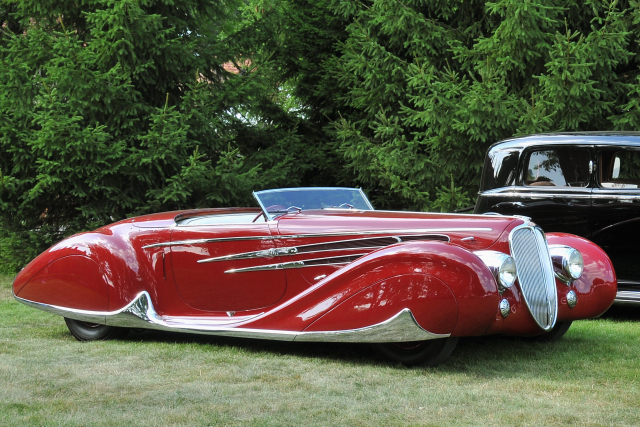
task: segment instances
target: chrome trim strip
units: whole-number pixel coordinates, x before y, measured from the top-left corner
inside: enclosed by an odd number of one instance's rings
[[[273,258],[277,256],[288,256],[306,254],[321,253],[337,251],[364,250],[373,250],[393,244],[402,242],[404,238],[411,240],[429,240],[450,241],[449,236],[440,234],[416,234],[418,235],[370,237],[368,238],[340,240],[303,245],[269,249],[258,251],[254,251],[215,257],[198,260],[197,263],[204,263],[233,260],[242,259],[269,258]],[[339,247],[327,249],[313,250],[304,250],[318,247],[354,243],[359,242],[378,241],[382,239],[395,239],[395,243],[381,244],[370,246],[353,246]]]
[[[407,342],[429,340],[449,337],[451,334],[438,334],[432,333],[422,328],[417,322],[410,309],[405,308],[389,319],[383,322],[370,326],[351,330],[333,331],[311,332],[303,332],[296,336],[295,341],[320,342],[348,342],[371,343],[398,342]]]
[[[225,273],[234,273],[255,271],[272,270],[287,269],[309,267],[313,267],[325,265],[331,265],[348,264],[352,262],[356,259],[367,254],[365,253],[359,253],[357,254],[352,254],[332,257],[307,259],[302,261],[296,261],[255,266],[243,268],[226,270]]]
[[[234,260],[243,259],[266,258],[273,258],[278,256],[282,256],[293,255],[297,253],[297,247],[287,247],[285,248],[273,248],[265,250],[248,252],[241,253],[203,259],[197,261],[197,263],[207,263],[212,262]]]
[[[138,321],[129,316],[134,315],[138,318],[142,318],[140,313],[145,313],[146,318],[151,319],[157,316],[151,302],[148,292],[144,291],[136,296],[133,301],[120,310],[108,312],[94,311],[75,309],[35,302],[18,297],[14,293],[14,298],[19,302],[31,307],[61,316],[83,321],[122,327],[141,327]],[[162,316],[163,322],[168,325],[187,326],[191,325],[210,326],[215,326],[232,324],[250,320],[264,313],[260,313],[255,315],[245,316],[218,318],[187,317],[171,316]],[[135,322],[129,325],[130,320]]]
[[[634,291],[617,291],[616,297],[614,301],[616,303],[631,303],[636,304],[640,303],[640,292]]]
[[[292,341],[339,342],[360,342],[364,343],[417,341],[449,337],[451,334],[436,334],[425,330],[418,324],[410,310],[406,308],[387,320],[377,324],[357,329],[334,331],[304,332],[245,328],[206,323],[196,317],[192,318],[173,318],[158,315],[153,306],[149,293],[145,291],[138,294],[133,301],[120,310],[109,312],[78,310],[29,301],[18,297],[14,294],[14,298],[21,303],[51,313],[78,320],[121,327],[139,328],[213,335]],[[247,319],[238,316],[236,322]]]
[[[529,187],[520,187],[526,188],[526,192],[518,192],[510,187],[505,189],[500,189],[488,190],[484,192],[479,192],[479,196],[488,197],[506,197],[529,198],[573,198],[584,199],[588,198],[599,199],[619,198],[628,199],[640,199],[640,194],[624,194],[624,192],[636,192],[640,189],[620,189],[599,187],[593,188],[577,187],[560,187],[558,191],[566,191],[566,194],[560,192],[556,193],[538,192]],[[577,188],[582,188],[589,191],[576,192]]]
[[[287,269],[304,267],[304,262],[300,261],[294,261],[292,262],[278,263],[259,266],[255,266],[243,268],[226,270],[225,273],[229,273],[248,272],[255,271],[274,270]]]
[[[142,249],[180,245],[191,245],[231,241],[260,240],[278,240],[304,238],[329,237],[368,235],[401,235],[409,237],[414,234],[435,234],[451,232],[489,232],[494,230],[489,227],[481,227],[475,228],[462,227],[458,228],[444,228],[422,229],[402,229],[380,230],[328,233],[309,234],[264,236],[250,236],[202,239],[198,239],[159,243],[143,246]]]
[[[280,253],[278,249],[273,249],[262,251],[251,252],[218,257],[199,260],[196,263],[205,263],[223,261],[243,259],[268,258],[273,258],[277,256],[285,256],[300,255],[322,253],[328,252],[343,251],[374,250],[383,246],[376,246],[374,247],[358,247],[312,251],[299,253],[295,251],[291,252],[284,252]],[[290,247],[288,248],[281,248],[284,249],[297,249],[294,247]]]
[[[533,199],[542,198],[570,198],[587,199],[592,197],[591,193],[585,194],[567,193],[569,194],[551,193],[530,193],[508,192],[502,193],[482,193],[479,195],[486,197],[515,197],[525,199],[529,198]]]

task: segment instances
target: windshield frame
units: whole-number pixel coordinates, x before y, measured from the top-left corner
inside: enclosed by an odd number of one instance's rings
[[[279,192],[313,191],[322,191],[345,190],[358,192],[369,209],[362,209],[358,208],[358,210],[374,210],[374,209],[369,200],[361,188],[339,187],[295,187],[293,188],[283,188],[255,191],[252,193],[259,205],[268,221],[273,220],[276,216],[285,214],[291,212],[300,212],[303,210],[292,205],[292,207],[297,209],[293,211],[279,211],[273,216],[273,210],[270,214],[267,210],[260,198],[261,195],[270,193]],[[326,208],[317,208],[320,209],[328,209]],[[339,208],[330,208],[333,209],[341,209]],[[349,207],[344,209],[350,209]]]

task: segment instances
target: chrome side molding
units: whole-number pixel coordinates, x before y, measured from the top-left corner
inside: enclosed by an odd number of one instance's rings
[[[263,313],[252,316],[241,316],[228,318],[226,324],[221,321],[209,321],[195,317],[182,317],[160,316],[155,310],[148,292],[143,291],[136,296],[133,301],[120,310],[109,312],[103,312],[80,310],[34,302],[13,295],[17,302],[54,314],[83,321],[121,327],[150,329],[201,334],[289,341],[338,342],[369,343],[420,341],[447,337],[451,334],[436,334],[423,329],[417,322],[411,311],[407,307],[387,320],[380,323],[361,328],[348,330],[308,332],[244,328],[239,326],[231,326],[263,315]]]
[[[274,235],[231,237],[218,238],[198,239],[175,241],[164,242],[147,245],[142,247],[142,249],[147,249],[159,247],[167,247],[181,245],[197,245],[217,242],[236,241],[265,240],[280,240],[304,238],[317,238],[328,237],[351,236],[374,236],[387,235],[403,237],[407,238],[417,234],[430,235],[455,232],[481,232],[485,231],[490,232],[493,228],[485,227],[452,227],[448,228],[414,229],[371,230],[367,231],[327,233],[287,235]]]
[[[389,319],[380,323],[366,327],[351,330],[333,331],[309,332],[301,332],[294,341],[340,342],[376,343],[395,342],[405,342],[420,341],[450,337],[450,334],[438,334],[432,333],[422,328],[417,322],[410,309],[405,308]]]
[[[359,253],[333,257],[319,258],[288,262],[262,265],[235,269],[226,270],[225,273],[235,273],[257,271],[270,270],[287,269],[319,266],[332,265],[346,265],[367,254],[368,253]]]

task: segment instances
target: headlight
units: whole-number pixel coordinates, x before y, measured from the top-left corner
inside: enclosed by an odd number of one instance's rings
[[[549,245],[549,250],[554,268],[555,275],[562,281],[569,284],[574,280],[578,279],[582,274],[584,267],[583,259],[579,251],[571,247],[563,245]]]
[[[500,293],[504,292],[505,290],[513,285],[516,279],[516,267],[514,259],[510,256],[501,252],[495,251],[476,251],[475,253],[488,267],[496,279]]]

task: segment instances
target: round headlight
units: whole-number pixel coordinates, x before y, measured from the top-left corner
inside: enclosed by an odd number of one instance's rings
[[[580,252],[573,248],[570,252],[567,263],[564,265],[565,271],[569,274],[572,279],[577,279],[581,276],[583,271],[584,265],[583,259]]]
[[[516,267],[514,259],[510,256],[505,256],[499,268],[498,273],[498,280],[501,285],[505,288],[510,288],[514,283],[516,279]]]
[[[505,290],[513,285],[517,277],[516,270],[515,260],[510,256],[501,252],[495,251],[476,251],[475,253],[487,266],[494,276],[498,285],[501,294]]]
[[[581,277],[584,267],[584,262],[581,253],[577,250],[568,246],[560,245],[549,245],[549,250],[552,260],[556,276],[562,281],[568,284],[573,281]]]

